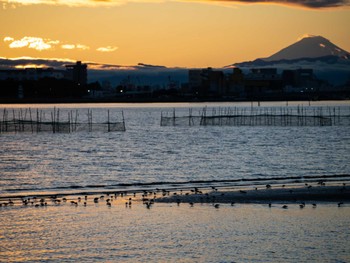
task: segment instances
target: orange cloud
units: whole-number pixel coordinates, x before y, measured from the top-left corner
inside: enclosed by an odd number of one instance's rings
[[[28,37],[26,36],[21,39],[17,40],[16,40],[11,37],[5,37],[4,40],[6,42],[11,42],[9,45],[10,48],[22,48],[26,47],[34,49],[39,51],[51,49],[53,48],[53,45],[56,45],[60,42],[56,40],[49,40],[38,37]]]
[[[345,7],[350,7],[350,0],[222,0],[223,2],[227,2],[245,4],[274,4],[294,7],[298,7],[312,9],[338,8]]]
[[[117,47],[112,46],[108,46],[106,47],[101,47],[96,49],[97,51],[102,52],[113,52],[119,48]]]
[[[176,0],[174,1],[189,2],[203,2],[210,3],[219,2],[247,4],[277,4],[281,5],[299,7],[313,9],[335,8],[348,7],[350,6],[350,0]],[[125,4],[129,2],[159,2],[172,1],[170,0],[0,0],[0,4],[1,3],[12,5],[36,5],[40,4],[45,5],[56,5],[76,7],[83,6],[87,7],[106,6],[117,6]]]
[[[8,36],[3,39],[5,43],[6,42],[10,42],[9,47],[12,48],[25,48],[25,47],[34,49],[39,51],[52,49],[56,46],[60,44],[60,40],[55,40],[45,39],[38,37],[28,37],[26,36],[21,39],[17,40],[11,37]],[[90,47],[86,45],[80,44],[62,44],[60,47],[63,49],[71,49],[86,50],[90,49]]]
[[[60,46],[62,47],[60,48],[65,49],[71,49],[69,50],[75,49],[82,50],[86,50],[90,49],[90,47],[85,45],[79,44],[64,44]]]

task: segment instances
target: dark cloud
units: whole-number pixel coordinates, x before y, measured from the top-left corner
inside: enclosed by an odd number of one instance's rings
[[[268,4],[269,3],[285,5],[294,6],[298,6],[306,8],[317,9],[327,8],[348,7],[350,6],[350,0],[227,0],[225,1],[232,2],[236,2],[249,4],[260,3],[264,4],[264,3]]]
[[[0,69],[9,69],[21,66],[31,65],[32,66],[43,67],[64,68],[66,64],[76,63],[71,60],[62,60],[56,59],[58,60],[52,59],[46,59],[26,58],[20,58],[12,59],[0,58]]]

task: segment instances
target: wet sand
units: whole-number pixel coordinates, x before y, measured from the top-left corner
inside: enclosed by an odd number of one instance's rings
[[[331,186],[322,186],[324,185],[316,186],[307,185],[301,186],[273,186],[266,185],[268,187],[251,189],[212,189],[214,190],[206,193],[195,191],[192,193],[182,194],[174,193],[173,195],[155,199],[158,202],[205,203],[253,203],[267,203],[290,202],[309,202],[313,201],[324,202],[337,202],[341,203],[350,201],[350,187],[345,185]]]

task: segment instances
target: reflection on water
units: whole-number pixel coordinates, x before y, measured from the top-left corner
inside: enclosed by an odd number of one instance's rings
[[[2,262],[19,262],[38,261],[53,262],[62,261],[95,262],[117,261],[134,262],[140,261],[163,262],[250,262],[254,261],[265,262],[293,262],[324,261],[345,262],[349,259],[350,234],[348,228],[350,223],[348,206],[339,208],[335,205],[319,204],[315,210],[311,205],[301,209],[296,205],[284,211],[278,203],[271,208],[263,205],[221,205],[219,209],[214,209],[211,204],[196,205],[192,208],[187,204],[176,205],[166,204],[156,204],[151,209],[147,209],[140,204],[136,204],[129,208],[119,204],[109,208],[105,205],[73,206],[51,206],[40,208],[2,208],[0,220],[1,227],[0,234],[1,247],[0,258]]]
[[[81,188],[95,186],[115,187],[121,184],[164,182],[184,182],[194,180],[226,180],[246,178],[284,177],[315,175],[349,174],[350,169],[348,158],[350,147],[350,138],[347,126],[311,127],[223,127],[160,127],[161,111],[170,110],[174,107],[187,112],[189,107],[201,109],[207,104],[190,104],[142,104],[133,105],[107,104],[89,104],[75,107],[82,111],[93,108],[94,118],[98,119],[99,113],[105,117],[106,105],[112,109],[125,106],[126,132],[83,132],[67,134],[40,133],[0,134],[0,170],[2,174],[0,181],[0,193],[36,191],[61,191],[77,187]],[[242,105],[249,107],[249,103],[227,104],[208,104],[212,107],[217,106],[224,107]],[[30,105],[34,108],[38,106],[49,108],[55,105]],[[73,105],[58,105],[63,108]],[[279,105],[274,103],[268,107]],[[9,108],[13,105],[5,105]],[[347,105],[344,109],[350,109]]]
[[[160,127],[161,111],[176,109],[186,111],[191,107],[199,109],[205,107],[250,107],[252,103],[193,104],[184,103],[180,104],[109,104],[59,105],[60,109],[93,109],[94,114],[105,113],[107,108],[124,110],[127,132],[58,134],[46,133],[0,134],[0,195],[17,194],[29,194],[76,191],[123,189],[123,184],[163,182],[186,182],[196,180],[228,180],[300,177],[326,175],[349,174],[350,135],[348,126],[326,127]],[[276,204],[271,208],[261,205],[231,205],[221,204],[218,210],[210,204],[190,206],[186,204],[177,205],[157,203],[150,209],[146,209],[142,204],[136,203],[130,208],[121,203],[109,206],[89,203],[86,207],[67,204],[60,206],[50,205],[42,207],[15,205],[0,208],[0,262],[54,262],[63,261],[92,262],[148,262],[300,262],[316,261],[325,262],[345,262],[350,260],[349,243],[350,208],[347,204],[339,208],[333,204],[319,204],[315,209],[308,205],[302,210],[295,203],[285,210]],[[349,102],[317,102],[317,106],[333,105],[349,107]],[[58,105],[29,105],[33,108],[51,108]],[[23,105],[0,105],[1,108],[23,108]],[[286,106],[285,102],[267,104],[267,106]],[[291,102],[288,107],[297,107],[301,102]]]

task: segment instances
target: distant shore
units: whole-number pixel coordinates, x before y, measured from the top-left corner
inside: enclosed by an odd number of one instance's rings
[[[335,100],[342,101],[350,99],[348,98],[336,98],[332,97],[326,98],[321,98],[314,100],[309,98],[301,97],[294,97],[290,98],[283,97],[271,98],[253,99],[249,98],[245,99],[241,98],[188,98],[188,99],[172,97],[170,98],[129,98],[123,98],[112,97],[108,98],[27,98],[23,99],[11,98],[0,98],[0,104],[67,104],[72,103],[76,104],[91,103],[190,103],[219,102],[255,102],[292,101],[320,101]]]

